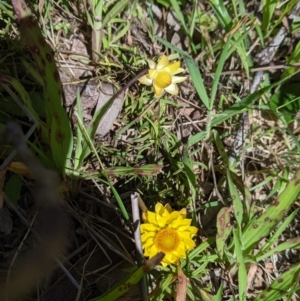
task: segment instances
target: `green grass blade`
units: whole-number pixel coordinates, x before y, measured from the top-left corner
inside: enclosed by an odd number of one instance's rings
[[[236,259],[238,266],[238,278],[239,296],[239,300],[242,301],[246,301],[247,289],[247,273],[245,264],[242,250],[240,241],[239,230],[236,230],[232,233],[234,233],[234,244]]]
[[[218,290],[216,295],[213,296],[212,301],[222,301],[223,299],[222,300],[223,290],[223,284],[222,282]]]
[[[262,3],[262,13],[263,11],[262,18],[262,30],[266,32],[267,31],[270,24],[272,24],[271,21],[277,5],[278,5],[277,1],[267,0],[263,0]]]
[[[175,11],[176,16],[180,22],[183,28],[189,39],[191,38],[190,33],[186,25],[186,22],[183,15],[182,10],[179,5],[178,2],[178,0],[170,0],[172,7]]]
[[[31,100],[28,93],[20,82],[14,78],[8,75],[4,74],[0,74],[0,84],[5,84],[10,86],[17,92],[25,106],[29,111],[36,121],[39,129],[43,130],[43,125],[38,115],[32,106]]]
[[[242,239],[244,246],[245,251],[250,249],[263,238],[270,234],[273,229],[284,217],[286,213],[297,198],[300,192],[300,169],[298,169],[293,178],[278,197],[262,215],[252,223],[251,227],[248,227],[244,233]]]
[[[233,49],[229,50],[230,44],[231,46],[231,41],[230,37],[229,37],[226,42],[221,53],[221,55],[218,61],[217,69],[216,70],[213,80],[212,91],[211,89],[210,105],[209,110],[212,110],[215,102],[215,97],[217,93],[221,75],[223,68],[227,58],[228,58],[231,53],[232,53]]]
[[[220,258],[223,258],[225,245],[227,239],[231,233],[233,228],[231,224],[230,223],[232,211],[232,207],[223,207],[219,212],[217,216],[217,233],[216,244],[218,252]]]
[[[44,83],[44,92],[46,103],[45,109],[46,113],[46,121],[50,132],[49,136],[44,137],[46,143],[50,143],[53,159],[58,169],[64,177],[65,173],[65,167],[70,168],[70,161],[73,149],[72,145],[73,141],[72,133],[70,123],[67,115],[62,105],[62,90],[59,73],[53,57],[52,50],[45,40],[39,27],[38,23],[23,0],[14,0],[12,2],[15,12],[20,24],[20,32],[26,42],[28,47],[32,54],[36,63],[38,71]]]
[[[115,286],[102,296],[88,300],[91,301],[112,301],[116,300],[127,292],[131,287],[139,282],[143,276],[147,274],[150,271],[157,265],[158,265],[163,258],[164,257],[163,253],[159,253],[147,261],[143,265],[138,268],[131,274],[126,278]]]
[[[187,146],[190,147],[204,139],[206,136],[206,132],[204,131],[199,133],[198,133],[192,136],[188,139]]]
[[[79,126],[84,138],[86,145],[87,149],[88,147],[91,152],[93,152],[99,163],[102,169],[102,173],[103,175],[107,180],[107,182],[106,182],[109,186],[117,202],[123,216],[128,223],[130,219],[126,209],[121,198],[120,197],[118,193],[111,183],[107,174],[104,169],[101,161],[97,151],[93,143],[89,134],[85,128],[83,124],[81,119],[80,119],[77,114],[78,126]]]
[[[176,47],[167,41],[157,36],[154,37],[161,43],[175,52],[179,53],[183,57],[189,71],[190,75],[200,99],[206,107],[208,109],[211,107],[209,99],[203,81],[199,68],[194,60],[184,51]]]
[[[300,269],[300,264],[297,264],[291,267],[291,268],[276,279],[274,281],[269,287],[259,294],[258,294],[254,300],[255,301],[260,301],[262,300],[267,301],[271,301],[278,300],[282,297],[288,294],[289,289],[296,283],[300,282],[296,279],[299,277]]]
[[[227,172],[227,178],[230,194],[232,198],[233,208],[234,215],[236,220],[238,224],[239,230],[241,230],[241,227],[243,219],[243,205],[242,200],[239,193],[234,184],[232,180],[231,173],[228,169]]]
[[[83,141],[83,136],[82,131],[80,126],[77,126],[76,137],[75,153],[74,160],[74,169],[77,170],[82,166],[83,160],[85,157],[86,159],[86,154],[83,156],[82,157],[83,149],[82,145]],[[80,119],[81,123],[83,120],[83,113],[82,109],[80,93],[78,89],[77,92],[76,100],[77,116],[77,120]]]
[[[257,261],[260,261],[272,256],[272,255],[276,254],[280,252],[286,251],[288,249],[299,249],[300,247],[300,237],[296,237],[296,238],[289,239],[275,247],[268,252],[261,256],[257,257],[256,256]]]
[[[270,85],[259,90],[252,94],[247,96],[241,100],[237,103],[231,106],[230,108],[219,114],[217,114],[211,122],[211,127],[216,126],[229,119],[237,115],[242,113],[252,104],[257,100],[263,95],[268,92],[272,89],[277,87],[291,77],[292,76],[288,76],[288,77],[281,80],[276,83]]]
[[[232,19],[229,14],[224,4],[224,1],[220,0],[210,0],[209,2],[223,28],[229,30],[230,26],[232,23]]]
[[[276,231],[268,240],[266,243],[259,251],[256,255],[256,258],[260,258],[260,256],[264,256],[265,257],[264,253],[270,248],[271,248],[272,244],[275,243],[280,236],[283,232],[292,222],[296,215],[298,211],[299,210],[296,210],[290,214],[282,223],[278,229]],[[261,259],[257,260],[260,261]]]
[[[196,178],[193,169],[194,169],[192,161],[189,156],[189,155],[188,151],[186,147],[184,147],[183,152],[182,162],[183,162],[185,173],[189,184],[190,190],[191,188],[193,202],[195,202],[196,198],[197,191],[196,188]]]
[[[130,0],[125,0],[121,1],[117,1],[115,5],[110,9],[104,18],[102,23],[102,27],[104,27],[116,16],[121,12],[123,12],[128,4],[130,3]]]

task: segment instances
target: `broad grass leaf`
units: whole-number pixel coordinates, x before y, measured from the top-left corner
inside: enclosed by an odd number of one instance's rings
[[[237,229],[233,232],[234,234],[234,247],[236,259],[238,266],[238,278],[239,296],[239,300],[242,301],[246,301],[247,285],[247,273],[243,254],[242,249],[240,233],[239,229]]]
[[[299,284],[299,281],[296,279],[299,277],[300,269],[300,264],[298,263],[290,268],[284,273],[274,280],[272,284],[263,291],[257,295],[254,301],[262,301],[260,300],[269,301],[279,300],[282,299],[280,298],[289,294],[289,291],[294,284]],[[298,285],[298,289],[299,291],[299,287]]]
[[[24,1],[20,0],[13,0],[12,3],[18,20],[20,25],[20,32],[33,56],[42,81],[44,85],[44,89],[46,120],[49,132],[48,136],[46,132],[44,137],[45,143],[50,143],[53,159],[58,169],[63,176],[65,176],[66,168],[70,168],[70,161],[72,153],[73,143],[72,133],[70,123],[67,114],[62,105],[62,90],[59,73],[53,57],[52,50],[45,40],[40,29],[37,21]]]
[[[293,84],[287,84],[281,87],[278,92],[273,95],[270,101],[270,106],[271,110],[277,113],[281,113],[286,123],[288,123],[294,120],[294,116],[299,112],[300,108],[300,86],[297,82]]]
[[[224,249],[226,245],[226,241],[230,234],[231,234],[233,226],[231,225],[231,221],[232,207],[223,207],[219,212],[217,216],[217,235],[216,242],[218,253],[221,259],[222,258],[223,258],[224,253]]]
[[[146,261],[143,265],[139,267],[132,273],[122,281],[113,287],[106,293],[102,296],[88,300],[91,301],[111,301],[116,300],[128,291],[131,286],[138,283],[143,276],[145,275],[157,265],[160,263],[164,256],[163,253],[158,253],[153,257]]]
[[[278,197],[266,210],[260,217],[251,221],[251,226],[247,228],[242,237],[243,244],[244,250],[249,251],[263,238],[270,234],[270,233],[279,222],[284,218],[286,213],[294,202],[296,201],[298,196],[300,192],[300,169],[298,169],[293,178]]]
[[[215,116],[211,122],[211,127],[216,126],[229,119],[246,111],[250,105],[251,105],[263,95],[272,89],[277,87],[278,85],[282,84],[292,77],[291,75],[281,80],[276,83],[270,85],[259,90],[254,93],[249,95],[242,99],[238,102],[233,105],[228,109],[227,109],[221,113],[215,115]],[[296,73],[300,72],[300,69],[299,71]]]

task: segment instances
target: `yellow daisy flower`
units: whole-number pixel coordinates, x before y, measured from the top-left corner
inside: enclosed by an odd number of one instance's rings
[[[139,80],[141,83],[149,86],[153,85],[154,91],[156,96],[158,97],[162,96],[164,91],[166,91],[172,95],[178,95],[178,88],[177,83],[183,82],[188,77],[173,76],[184,71],[184,69],[180,67],[180,62],[178,61],[170,63],[167,56],[163,55],[157,64],[153,61],[149,59],[148,61],[149,67],[148,73],[140,78]]]
[[[191,225],[192,220],[186,218],[187,212],[186,208],[179,211],[173,211],[169,204],[165,206],[158,202],[155,207],[155,212],[148,211],[143,213],[144,224],[141,225],[141,238],[145,257],[152,257],[159,252],[166,253],[161,263],[164,266],[178,262],[180,258],[186,258],[187,252],[195,247],[195,243],[192,238],[197,233],[198,229]]]

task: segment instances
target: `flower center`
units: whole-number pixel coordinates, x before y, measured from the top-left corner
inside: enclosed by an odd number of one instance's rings
[[[154,78],[154,83],[159,87],[163,89],[167,87],[172,84],[172,78],[169,72],[168,72],[164,70],[159,70],[155,73]]]
[[[165,253],[169,253],[172,252],[178,248],[180,242],[180,238],[177,232],[177,231],[174,230],[169,228],[165,228],[165,229],[160,230],[157,234],[155,238],[155,245],[159,251],[161,251]]]

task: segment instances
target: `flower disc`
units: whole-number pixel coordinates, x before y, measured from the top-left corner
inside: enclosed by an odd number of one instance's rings
[[[197,233],[198,229],[191,225],[192,220],[186,218],[187,212],[185,208],[179,211],[173,211],[169,205],[164,206],[160,203],[157,203],[155,207],[155,212],[147,211],[143,213],[144,224],[141,225],[141,238],[144,250],[144,255],[150,257],[154,256],[159,252],[163,252],[165,255],[161,263],[164,266],[178,263],[180,258],[186,258],[187,252],[195,247],[195,243],[193,240],[194,235]]]
[[[159,250],[165,253],[169,253],[174,251],[177,250],[181,240],[178,234],[175,230],[169,228],[165,228],[158,232],[155,238],[155,242],[154,242],[158,250]]]
[[[167,87],[172,84],[172,79],[171,74],[164,70],[158,70],[154,76],[154,84],[163,89]]]

